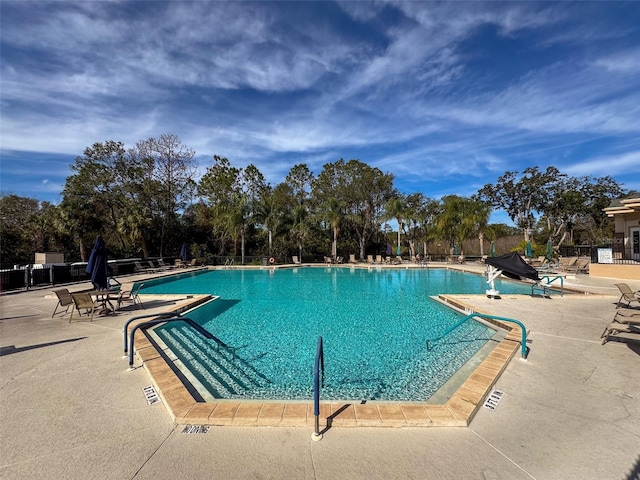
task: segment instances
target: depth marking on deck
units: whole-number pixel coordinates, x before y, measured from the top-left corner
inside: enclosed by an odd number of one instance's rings
[[[186,425],[182,431],[181,433],[184,434],[196,434],[207,433],[210,427],[205,425]]]
[[[148,385],[150,386],[145,387],[142,389],[146,399],[149,405],[160,402],[160,399],[157,393],[152,385]]]
[[[493,390],[486,399],[484,404],[483,406],[488,409],[492,410],[496,409],[504,393],[504,392],[497,390]]]

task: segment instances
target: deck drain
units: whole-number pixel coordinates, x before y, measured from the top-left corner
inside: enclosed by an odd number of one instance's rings
[[[209,429],[209,426],[201,425],[186,425],[184,429],[183,429],[181,433],[184,434],[194,434],[207,433]]]
[[[151,405],[155,403],[160,402],[160,399],[157,393],[152,385],[145,387],[142,389],[146,399],[149,405]]]
[[[497,407],[502,397],[504,392],[497,390],[493,390],[486,399],[485,404],[484,402],[484,407],[491,410],[495,410]]]

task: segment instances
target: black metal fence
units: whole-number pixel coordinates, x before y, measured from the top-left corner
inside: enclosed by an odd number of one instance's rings
[[[77,282],[83,282],[89,280],[90,276],[86,271],[86,263],[77,263],[79,264],[57,265],[47,265],[35,268],[31,265],[21,266],[16,265],[0,269],[0,292],[4,292],[14,290],[34,288],[45,286],[52,286]],[[130,274],[135,273],[135,267],[134,260],[119,260],[109,264],[109,274],[112,276]]]
[[[636,265],[640,266],[640,252],[632,247],[625,247],[618,245],[612,246],[608,244],[603,246],[587,246],[565,247],[560,247],[560,254],[563,256],[586,256],[590,257],[592,263],[603,263],[625,265]]]

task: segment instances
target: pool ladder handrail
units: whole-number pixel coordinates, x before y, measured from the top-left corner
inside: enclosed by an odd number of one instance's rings
[[[233,258],[227,258],[225,261],[224,267],[227,268],[231,269],[233,267],[235,263]]]
[[[563,297],[564,283],[564,277],[559,275],[552,277],[550,275],[546,275],[541,277],[539,281],[533,284],[532,285],[532,295],[533,297],[535,287],[541,287],[543,290],[543,295],[546,295],[547,289],[554,282],[559,279],[561,286],[560,293]],[[546,285],[542,285],[542,281],[546,279]]]
[[[430,343],[436,342],[443,338],[467,321],[475,317],[497,320],[514,323],[520,327],[522,335],[521,338],[521,358],[526,361],[527,355],[527,334],[526,327],[520,321],[510,318],[479,313],[473,313],[466,316],[447,330],[440,336],[434,339],[427,339],[426,344],[427,350],[431,349]]]
[[[193,320],[176,313],[166,312],[168,313],[151,314],[135,317],[126,322],[124,329],[125,341],[125,353],[127,353],[127,348],[126,335],[128,326],[132,321],[143,318],[156,317],[156,319],[144,321],[134,326],[129,333],[128,352],[129,364],[130,370],[134,362],[133,357],[135,351],[134,344],[136,330],[146,328],[155,325],[175,321],[183,321],[206,338],[215,341],[219,345],[226,349],[233,350],[235,356],[235,350],[228,346],[221,340]]]
[[[320,402],[320,387],[324,388],[325,369],[324,364],[323,339],[321,335],[318,340],[314,365],[314,378],[313,382],[314,394],[313,398],[314,402],[315,430],[312,439],[317,441],[323,438],[319,428]]]

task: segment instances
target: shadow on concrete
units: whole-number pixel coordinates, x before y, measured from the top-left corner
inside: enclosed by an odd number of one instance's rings
[[[640,454],[636,459],[634,465],[632,465],[631,469],[625,480],[640,480]]]
[[[5,356],[30,350],[67,343],[78,341],[88,337],[79,337],[75,338],[45,343],[16,348],[15,345],[0,347],[0,356]]]
[[[15,320],[27,318],[34,318],[38,316],[34,314],[35,315],[25,315],[10,317],[4,317],[0,318],[0,321],[11,320]]]

